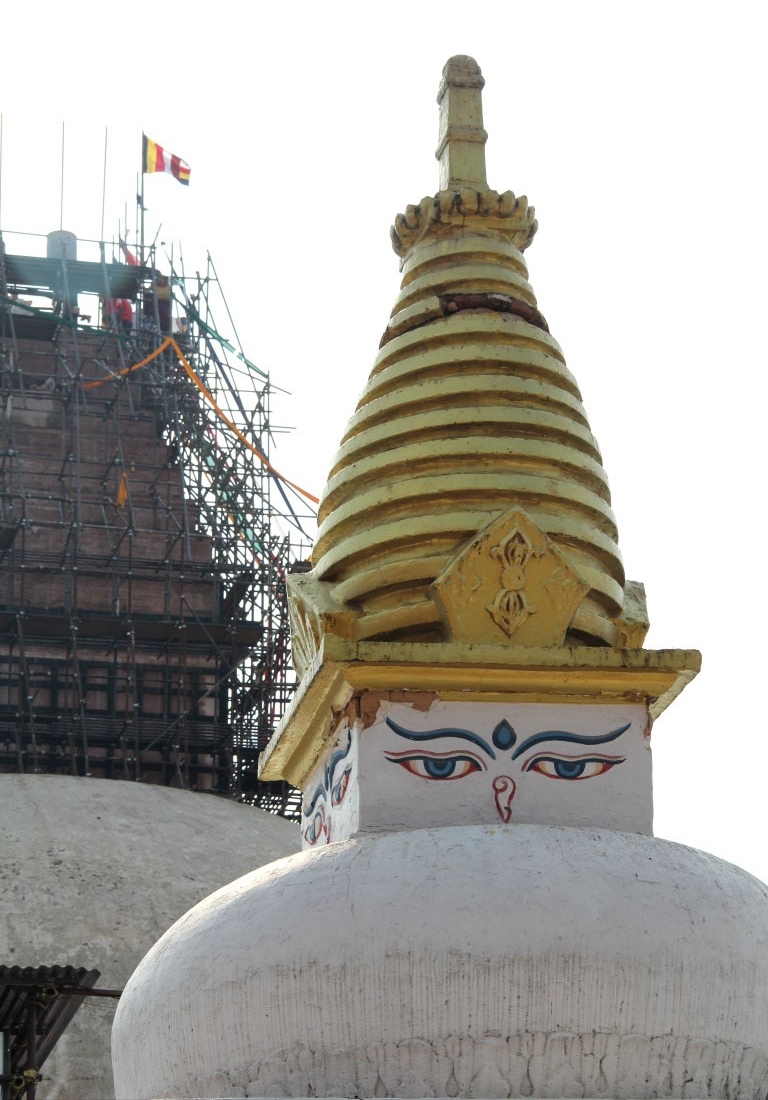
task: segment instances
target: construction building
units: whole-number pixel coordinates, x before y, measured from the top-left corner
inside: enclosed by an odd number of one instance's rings
[[[234,329],[211,257],[204,272],[190,277],[169,256],[137,255],[59,231],[41,239],[5,235],[0,257],[0,771],[125,779],[212,792],[296,817],[298,804],[287,784],[259,784],[255,764],[293,690],[285,593],[286,572],[302,568],[302,539],[311,522],[311,507],[269,465],[271,381],[217,328]],[[89,248],[94,259],[77,258]]]

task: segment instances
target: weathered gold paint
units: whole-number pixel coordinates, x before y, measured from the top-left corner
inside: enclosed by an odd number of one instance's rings
[[[498,204],[469,201],[464,187],[448,205],[439,196],[408,211],[396,224],[396,247],[404,256],[403,285],[384,341],[334,463],[320,508],[320,529],[313,557],[316,577],[329,584],[339,600],[354,599],[355,637],[410,637],[418,629],[423,640],[445,638],[438,611],[414,611],[414,604],[432,603],[431,584],[467,542],[512,507],[524,510],[556,546],[585,585],[583,607],[573,607],[569,627],[607,645],[621,642],[624,577],[607,481],[575,381],[565,365],[561,349],[550,333],[514,314],[486,309],[460,309],[449,315],[443,295],[503,293],[535,307],[521,250],[529,241],[534,223],[527,203],[507,203],[502,218]],[[438,567],[432,575],[414,564],[408,569],[414,584],[403,594],[393,573],[401,574],[403,559]],[[403,596],[399,617],[391,596]]]
[[[493,522],[456,556],[436,579],[430,591],[441,613],[448,637],[473,642],[502,644],[512,636],[516,645],[562,644],[575,610],[582,601],[589,587],[574,571],[552,541],[522,511],[514,510]],[[511,564],[505,560],[505,546],[513,539],[528,546],[526,562]],[[511,599],[519,614],[508,624],[498,608]]]
[[[562,647],[411,643],[351,642],[327,635],[313,667],[262,757],[261,779],[271,780],[283,778],[300,787],[314,768],[333,734],[338,716],[354,696],[369,690],[392,689],[435,692],[444,700],[499,702],[615,703],[621,701],[646,703],[655,719],[700,670],[701,657],[697,651],[663,650],[616,650],[605,647]]]
[[[440,189],[456,189],[468,184],[482,188],[486,185],[485,159],[484,148],[487,136],[483,126],[481,94],[484,81],[478,65],[471,57],[455,58],[449,75],[445,72],[438,94],[438,103],[440,107],[440,132],[436,156],[440,165]]]

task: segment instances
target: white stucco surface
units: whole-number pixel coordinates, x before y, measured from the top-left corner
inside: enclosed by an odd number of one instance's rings
[[[618,705],[450,702],[438,700],[424,712],[400,703],[382,702],[377,721],[359,737],[360,832],[472,824],[518,824],[591,826],[628,832],[652,833],[652,789],[649,715],[645,706],[625,703]],[[566,782],[552,775],[554,760],[584,766],[584,776]],[[456,768],[445,782],[425,777],[425,763],[430,757]],[[494,729],[504,722],[513,740],[504,747],[494,740]],[[395,729],[405,727],[414,732],[406,739],[397,735]],[[453,734],[451,730],[472,734],[474,742]],[[528,751],[523,751],[528,738],[537,743]],[[436,739],[430,730],[441,729],[445,735]],[[501,783],[504,794],[494,795],[496,783]],[[546,769],[551,774],[536,773],[536,768]],[[572,744],[566,738],[583,738]]]
[[[216,888],[254,868],[300,848],[299,828],[268,814],[217,797],[128,782],[38,775],[0,775],[0,960],[5,966],[72,965],[100,969],[99,987],[122,988],[138,962],[160,935],[184,912]],[[41,1100],[106,1100],[113,1095],[109,1038],[116,1002],[92,999],[85,1002],[43,1068],[46,1079],[37,1090]]]
[[[527,824],[606,828],[626,832],[652,833],[651,721],[646,706],[635,703],[595,705],[445,701],[436,698],[425,708],[381,698],[375,720],[366,727],[359,718],[352,727],[345,717],[307,783],[303,803],[303,847],[310,848],[368,833],[456,825]]]
[[[117,1013],[113,1037],[117,1097],[122,1100],[174,1097],[432,1096],[501,1097],[758,1097],[768,1085],[768,887],[711,855],[650,837],[589,829],[512,825],[415,830],[333,844],[281,860],[226,887],[189,912],[156,945],[132,977]]]

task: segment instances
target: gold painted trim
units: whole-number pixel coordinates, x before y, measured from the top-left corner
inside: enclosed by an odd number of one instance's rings
[[[305,675],[299,688],[275,733],[261,755],[259,766],[259,777],[264,781],[286,780],[295,786],[302,787],[321,756],[328,740],[333,736],[336,718],[352,697],[353,689],[346,678],[344,665],[324,661],[322,647],[311,667]]]
[[[341,711],[355,694],[368,690],[407,690],[434,691],[447,700],[513,702],[609,703],[627,701],[646,704],[655,719],[700,671],[702,655],[696,650],[622,650],[592,647],[541,647],[353,641],[326,635],[313,666],[308,672],[292,704],[262,756],[260,778],[266,781],[284,779],[301,788],[319,761]]]

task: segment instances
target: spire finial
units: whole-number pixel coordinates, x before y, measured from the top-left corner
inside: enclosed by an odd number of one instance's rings
[[[436,156],[440,164],[440,190],[459,191],[467,187],[482,191],[487,190],[485,155],[486,132],[483,127],[481,95],[485,80],[477,63],[472,57],[460,55],[450,59],[444,67],[437,100],[440,108],[440,125],[439,140]]]

